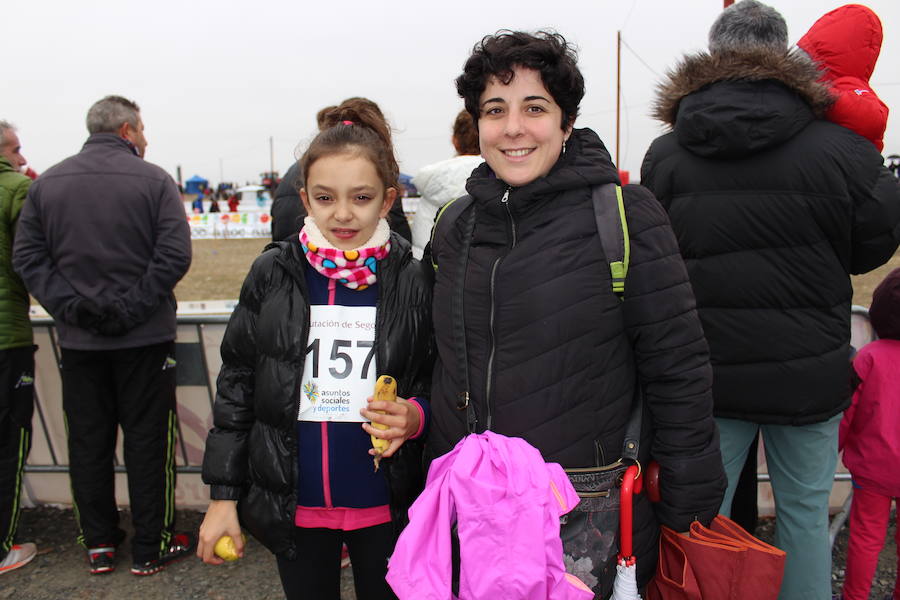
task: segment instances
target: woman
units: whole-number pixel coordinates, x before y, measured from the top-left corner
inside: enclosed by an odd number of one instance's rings
[[[411,226],[412,232],[413,255],[417,258],[422,258],[424,248],[429,240],[434,219],[440,207],[465,193],[465,183],[474,168],[482,163],[478,140],[478,133],[471,116],[467,111],[461,110],[454,121],[452,140],[457,156],[425,166],[416,175],[413,182],[422,195]]]
[[[571,470],[613,464],[619,459],[638,380],[644,397],[642,465],[652,457],[660,463],[662,501],[652,509],[643,494],[636,499],[634,530],[639,582],[642,586],[653,572],[658,522],[683,532],[695,518],[707,523],[717,513],[725,483],[712,410],[707,346],[694,307],[694,300],[669,222],[651,193],[635,184],[623,188],[631,258],[622,301],[614,294],[593,211],[592,187],[618,181],[617,172],[600,138],[591,130],[573,128],[585,87],[573,51],[560,34],[503,32],[484,38],[468,60],[456,86],[478,128],[483,164],[474,171],[465,188],[475,200],[432,244],[430,255],[437,268],[434,293],[434,324],[439,357],[434,372],[432,395],[433,422],[427,449],[432,457],[448,452],[469,431],[491,431],[523,438],[541,451],[544,458]],[[572,513],[562,531],[567,565],[601,597],[609,595],[615,570],[583,527],[586,520]],[[453,295],[460,289],[463,311]]]

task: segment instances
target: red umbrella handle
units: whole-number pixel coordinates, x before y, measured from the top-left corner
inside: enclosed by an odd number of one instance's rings
[[[635,558],[633,554],[633,493],[640,493],[641,486],[640,469],[639,465],[632,465],[627,468],[622,481],[620,492],[620,551],[617,558],[625,561],[628,566],[635,564]]]

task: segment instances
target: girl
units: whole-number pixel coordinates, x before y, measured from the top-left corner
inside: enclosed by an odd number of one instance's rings
[[[900,475],[896,467],[900,461],[900,269],[894,269],[875,290],[869,314],[872,325],[879,339],[862,347],[853,362],[853,368],[860,382],[854,393],[851,406],[847,410],[839,428],[839,448],[843,450],[843,461],[853,476],[853,491],[845,582],[843,589],[843,600],[865,600],[869,598],[871,583],[885,538],[892,500],[900,497]],[[895,586],[893,598],[900,598],[900,586]],[[900,550],[900,536],[896,542]]]
[[[233,537],[239,555],[243,554],[239,523],[275,554],[286,598],[339,599],[341,545],[348,545],[359,600],[394,597],[384,579],[389,554],[408,507],[422,487],[420,438],[427,423],[429,378],[432,363],[430,287],[419,262],[412,258],[408,242],[391,233],[384,219],[398,195],[398,172],[386,121],[362,99],[351,99],[327,112],[325,126],[300,160],[300,171],[306,175],[299,193],[308,215],[297,239],[272,244],[253,264],[225,334],[212,429],[207,441],[203,472],[212,500],[200,531],[198,554],[206,563],[220,564],[212,549],[222,534]],[[398,382],[398,402],[370,401],[375,381],[380,374],[392,375]],[[374,470],[370,434],[391,441],[378,472]],[[389,426],[379,431],[364,420]]]

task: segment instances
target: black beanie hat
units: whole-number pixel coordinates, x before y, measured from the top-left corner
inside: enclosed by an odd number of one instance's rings
[[[890,272],[874,291],[872,302],[869,312],[870,320],[875,331],[879,338],[883,338],[900,340],[900,267]]]

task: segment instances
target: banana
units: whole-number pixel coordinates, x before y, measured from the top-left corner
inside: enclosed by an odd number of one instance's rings
[[[215,555],[227,561],[235,561],[239,559],[233,538],[227,535],[223,535],[216,543],[214,547],[214,551]],[[246,543],[246,536],[242,533],[242,538]]]
[[[376,382],[373,400],[379,400],[392,402],[396,402],[396,394],[397,386],[395,378],[387,375],[381,375]],[[375,470],[378,471],[381,455],[390,447],[390,441],[371,435],[372,446],[375,450],[374,462]],[[387,430],[388,426],[373,421],[371,424],[374,428],[381,430]],[[381,414],[387,414],[383,411],[375,411]]]

